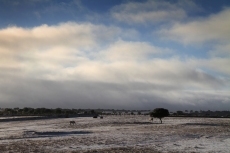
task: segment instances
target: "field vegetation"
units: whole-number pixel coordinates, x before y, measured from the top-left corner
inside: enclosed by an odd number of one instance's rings
[[[58,118],[35,120],[31,120],[0,122],[0,148],[1,152],[6,153],[12,152],[13,153],[22,152],[27,153],[31,152],[58,153],[76,153],[80,152],[85,153],[92,153],[96,152],[105,153],[128,153],[126,152],[139,153],[141,152],[146,153],[154,152],[159,153],[163,152],[176,153],[193,153],[195,152],[212,153],[216,152],[221,153],[227,153],[230,149],[230,120],[227,118],[203,118],[165,117],[163,122],[161,125],[158,119],[153,119],[153,121],[149,121],[150,116],[140,115],[104,115],[103,118],[84,117],[68,118]],[[77,124],[70,124],[70,121],[75,121]]]

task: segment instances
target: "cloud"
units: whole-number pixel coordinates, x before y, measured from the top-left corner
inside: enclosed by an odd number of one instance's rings
[[[226,59],[226,57],[230,58],[230,44],[226,43],[228,44],[220,44],[216,45],[213,49],[209,51],[209,55],[212,57],[225,57]]]
[[[195,60],[190,59],[189,62],[191,64],[197,67],[208,69],[209,71],[213,71],[218,74],[217,72],[219,72],[219,76],[220,76],[224,77],[222,76],[229,77],[230,75],[230,71],[228,67],[228,66],[230,63],[230,62],[229,58],[219,57],[213,57],[209,59],[193,59]]]
[[[69,22],[56,25],[43,25],[31,28],[25,28],[14,26],[0,29],[0,48],[0,89],[1,91],[0,98],[4,107],[14,106],[47,107],[76,107],[87,108],[91,107],[98,108],[128,108],[132,107],[144,109],[157,106],[176,108],[176,106],[185,105],[197,106],[197,100],[205,99],[202,104],[214,104],[212,98],[205,98],[207,95],[205,91],[209,91],[209,97],[219,97],[215,100],[228,105],[229,95],[221,93],[217,95],[212,91],[219,90],[226,90],[229,80],[221,78],[199,68],[202,66],[207,67],[215,71],[219,69],[214,61],[201,61],[195,64],[191,61],[173,57],[165,59],[157,57],[157,55],[172,53],[173,51],[167,48],[162,48],[154,45],[148,42],[140,41],[127,41],[122,37],[126,38],[125,29],[111,26],[97,25],[90,23],[82,23]],[[224,73],[228,69],[223,69]]]
[[[124,22],[130,24],[144,24],[148,23],[157,24],[166,22],[168,23],[176,21],[179,21],[186,18],[187,14],[186,10],[189,11],[193,10],[199,11],[200,9],[196,4],[191,1],[179,1],[175,3],[171,3],[166,1],[153,1],[149,0],[145,2],[130,2],[119,5],[114,7],[111,11],[111,13],[112,17],[121,22]]]
[[[115,27],[107,27],[100,25],[93,25],[88,23],[84,24],[77,24],[72,22],[68,22],[53,26],[43,25],[33,28],[9,27],[0,30],[0,35],[2,36],[0,39],[0,54],[1,59],[0,65],[8,63],[7,65],[17,65],[16,61],[21,65],[26,62],[32,62],[29,60],[34,60],[35,63],[37,58],[43,59],[40,61],[53,61],[54,63],[58,63],[65,64],[64,61],[74,60],[73,57],[76,53],[81,58],[85,53],[79,51],[82,50],[88,50],[97,49],[97,43],[108,42],[113,40],[115,35],[120,34],[120,29]]]
[[[0,87],[1,91],[1,103],[2,107],[49,107],[54,108],[58,107],[69,108],[89,108],[93,109],[100,108],[139,109],[148,109],[158,107],[164,107],[170,110],[175,110],[183,108],[198,109],[212,109],[216,110],[220,109],[229,108],[229,100],[230,98],[228,92],[192,91],[185,91],[175,88],[171,90],[166,86],[162,89],[162,85],[157,85],[146,83],[141,84],[132,82],[123,84],[86,81],[58,81],[26,79],[14,78],[14,80],[10,82],[2,82]],[[210,108],[206,106],[210,104]],[[151,89],[155,88],[155,90]]]
[[[166,49],[154,46],[149,43],[145,42],[141,42],[127,41],[120,40],[110,45],[109,47],[102,51],[100,55],[104,57],[110,61],[123,61],[132,60],[130,61],[137,60],[145,60],[152,57],[153,59],[154,57],[154,55],[161,54],[168,54],[172,52],[172,50],[166,48]]]
[[[198,68],[203,70],[208,71],[217,77],[222,77],[228,80],[230,73],[228,69],[229,61],[230,61],[229,57],[230,53],[229,49],[230,49],[229,45],[230,35],[227,33],[230,33],[230,20],[228,19],[230,14],[230,8],[226,8],[217,14],[213,14],[207,17],[198,18],[194,19],[185,23],[180,22],[175,24],[170,28],[166,29],[166,28],[159,31],[160,36],[165,40],[175,41],[189,46],[195,46],[199,45],[204,47],[209,46],[210,50],[207,51],[205,48],[203,52],[207,52],[208,58],[204,58],[196,59],[190,58],[189,63]]]
[[[98,26],[91,24],[78,24],[71,22],[60,24],[56,26],[52,26],[44,25],[36,27],[29,29],[17,27],[9,27],[0,31],[1,37],[0,39],[1,49],[8,49],[20,51],[29,51],[35,47],[43,47],[38,49],[42,50],[54,46],[68,46],[68,45],[81,48],[91,48],[95,46],[97,42],[102,41],[106,41],[110,40],[115,33],[119,33],[119,28],[115,28],[111,27],[111,28],[98,25]],[[102,34],[98,33],[102,32]]]
[[[230,22],[229,18],[230,14],[230,10],[229,8],[225,8],[225,9],[217,14],[210,15],[209,17],[200,18],[200,19],[188,22],[189,23],[177,23],[172,27],[168,29],[162,29],[159,33],[163,38],[168,39],[182,43],[191,45],[194,44],[201,44],[209,42],[229,43],[230,37],[229,32],[230,34]]]

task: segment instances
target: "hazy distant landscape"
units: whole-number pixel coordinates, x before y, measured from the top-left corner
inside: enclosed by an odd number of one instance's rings
[[[2,153],[17,152],[22,152],[26,153],[33,152],[38,152],[53,153],[57,152],[68,153],[82,152],[87,153],[99,152],[104,153],[108,152],[121,153],[131,152],[136,153],[143,152],[150,153],[154,152],[159,153],[163,152],[176,153],[201,153],[212,153],[216,152],[221,153],[227,153],[230,149],[230,124],[229,119],[209,118],[179,118],[167,117],[163,119],[163,124],[159,124],[159,119],[154,119],[153,122],[149,121],[149,116],[139,115],[107,115],[102,119],[89,117],[67,118],[63,118],[44,120],[20,121],[14,121],[2,123],[0,121],[0,149]],[[70,125],[69,121],[75,121],[76,125]]]
[[[32,116],[45,117],[78,117],[100,115],[149,115],[149,113],[154,110],[135,110],[115,109],[81,109],[71,108],[73,109],[56,108],[50,109],[52,108],[35,108],[27,107],[21,108],[17,107],[15,108],[0,108],[0,120],[2,116],[3,117],[14,118],[24,117],[23,116],[29,117],[27,116],[34,117]],[[170,116],[173,117],[215,117],[230,118],[230,111],[228,110],[219,111],[203,110],[180,110],[176,111],[170,111]]]

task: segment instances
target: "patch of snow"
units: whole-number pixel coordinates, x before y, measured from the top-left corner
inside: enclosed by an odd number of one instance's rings
[[[25,144],[29,145],[31,150],[40,149],[41,153],[45,151],[52,152],[80,150],[99,150],[123,147],[139,147],[143,149],[143,153],[145,148],[153,148],[163,152],[168,152],[172,151],[177,152],[218,152],[222,153],[229,152],[230,148],[230,132],[229,128],[230,126],[229,119],[192,118],[163,118],[163,124],[159,124],[159,120],[155,118],[153,122],[149,122],[149,116],[136,116],[125,115],[121,116],[106,116],[102,119],[95,119],[91,117],[67,118],[44,120],[14,121],[0,123],[0,147],[6,151],[11,147],[11,152],[17,151],[17,146],[22,148]],[[73,120],[77,123],[74,125],[70,125],[69,121]]]

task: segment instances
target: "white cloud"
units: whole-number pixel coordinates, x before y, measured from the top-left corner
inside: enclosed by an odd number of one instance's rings
[[[70,59],[72,61],[77,59],[73,57],[78,55],[78,59],[83,58],[85,53],[79,51],[82,50],[86,51],[88,50],[97,49],[98,43],[107,43],[113,40],[115,35],[120,34],[120,29],[115,27],[106,27],[102,25],[83,24],[79,24],[71,22],[68,22],[53,26],[44,25],[28,29],[29,28],[13,27],[9,27],[4,29],[0,29],[0,57],[1,59],[0,66],[5,64],[12,65],[17,65],[15,62],[19,63],[20,65],[28,61],[31,62],[36,62],[36,59],[42,59],[43,63],[45,61],[56,63],[66,64],[62,62],[65,62],[69,63]],[[56,62],[53,61],[56,60]]]
[[[217,14],[210,15],[210,16],[206,18],[202,18],[186,23],[179,23],[175,24],[172,28],[168,29],[163,29],[158,33],[166,39],[168,39],[172,40],[186,44],[202,44],[208,42],[212,42],[229,43],[230,37],[229,32],[230,34],[230,22],[229,18],[230,14],[230,9],[226,7],[226,9]]]
[[[0,38],[1,50],[5,48],[13,50],[21,51],[25,51],[27,52],[35,48],[41,50],[54,46],[54,45],[59,46],[73,46],[78,48],[82,48],[86,49],[95,47],[97,42],[111,40],[111,36],[115,34],[115,33],[119,33],[119,28],[107,27],[102,26],[98,25],[86,24],[78,24],[70,22],[61,24],[55,26],[42,25],[31,29],[27,29],[18,27],[9,27],[0,31],[2,37]],[[99,39],[97,35],[101,36]],[[41,48],[36,48],[39,46]],[[98,34],[102,32],[102,34]]]
[[[112,17],[119,21],[124,22],[131,24],[135,23],[142,24],[151,23],[156,24],[164,22],[171,22],[176,21],[187,18],[187,14],[185,10],[189,11],[193,10],[194,11],[199,11],[200,9],[196,4],[191,1],[179,1],[175,3],[172,3],[164,1],[156,1],[149,0],[145,2],[130,2],[116,6],[111,11]]]
[[[103,57],[111,62],[116,61],[123,61],[132,60],[130,61],[137,60],[145,60],[149,58],[155,58],[153,57],[157,54],[167,54],[172,52],[172,50],[166,48],[166,49],[161,48],[153,46],[150,44],[146,42],[132,42],[130,41],[128,42],[121,40],[118,41],[112,44],[107,48],[104,50],[102,50],[100,56],[104,56]]]
[[[230,65],[230,61],[229,58],[219,57],[212,57],[214,58],[206,59],[190,59],[188,63],[193,65],[194,66],[207,69],[216,73],[218,72],[221,73],[217,75],[222,76],[221,74],[223,74],[223,76],[228,77],[230,76],[230,71],[228,67],[230,67],[227,65]]]
[[[226,57],[230,58],[230,43],[226,43],[228,44],[222,44],[216,45],[210,52],[209,50],[209,55],[212,57],[217,57],[215,56],[221,57],[225,57],[226,59]]]
[[[125,41],[122,39],[124,31],[120,28],[89,24],[79,24],[70,22],[52,26],[44,25],[28,29],[17,27],[10,27],[0,30],[0,35],[5,37],[0,37],[0,56],[2,60],[0,62],[0,82],[1,98],[6,104],[12,102],[12,105],[20,101],[24,102],[29,105],[39,106],[39,104],[50,106],[57,102],[56,107],[65,106],[64,102],[73,107],[78,99],[80,107],[92,106],[96,101],[97,107],[112,106],[120,107],[133,105],[147,108],[154,104],[170,104],[181,104],[180,98],[185,101],[188,100],[190,105],[192,104],[196,105],[196,98],[192,98],[191,94],[180,95],[187,90],[200,91],[200,98],[203,90],[215,90],[224,89],[229,81],[222,79],[204,71],[196,70],[201,66],[208,66],[216,72],[215,62],[211,61],[212,65],[202,61],[198,66],[187,60],[182,61],[178,58],[160,59],[154,56],[170,52],[170,49],[157,47],[147,42],[131,41]],[[224,100],[228,96],[224,96],[223,99],[219,96],[219,100]],[[210,102],[209,98],[206,103]],[[216,61],[217,64],[221,61]],[[227,69],[222,70],[227,72]],[[227,62],[222,64],[229,64]]]
[[[158,33],[165,39],[175,41],[189,46],[194,45],[207,46],[212,49],[208,50],[209,58],[205,58],[195,59],[191,58],[187,60],[190,61],[186,64],[191,64],[199,69],[202,69],[208,72],[217,77],[226,79],[227,84],[229,85],[229,81],[230,72],[228,67],[230,59],[229,60],[230,50],[229,42],[230,38],[230,22],[229,18],[230,14],[230,8],[225,8],[224,10],[216,14],[213,14],[207,17],[199,18],[200,19],[195,19],[186,23],[178,23],[168,29],[163,29]],[[204,48],[204,52],[208,52],[205,49]]]

